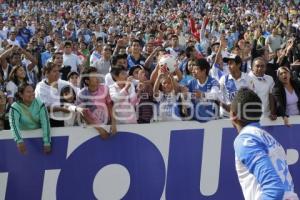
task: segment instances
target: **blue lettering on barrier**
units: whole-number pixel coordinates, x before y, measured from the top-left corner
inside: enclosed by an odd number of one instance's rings
[[[8,172],[8,181],[7,186],[6,195],[5,199],[10,200],[38,200],[42,198],[42,190],[45,170],[50,169],[60,169],[64,163],[66,159],[66,153],[68,141],[68,137],[56,137],[52,139],[53,148],[52,153],[46,156],[43,153],[43,146],[41,138],[28,139],[24,139],[27,150],[27,155],[22,155],[17,151],[16,143],[12,140],[0,140],[0,172]],[[0,182],[0,186],[2,185]]]
[[[57,189],[57,200],[76,199],[96,199],[93,192],[93,180],[98,171],[103,167],[110,164],[120,164],[127,168],[130,174],[130,187],[123,200],[130,200],[139,199],[148,200],[161,199],[165,181],[165,168],[164,161],[159,151],[154,144],[145,138],[139,135],[130,133],[119,133],[118,136],[106,141],[101,140],[99,137],[93,138],[83,144],[72,153],[63,167],[58,180]]]
[[[28,155],[24,156],[19,153],[13,140],[0,140],[0,172],[8,172],[8,179],[5,199],[12,200],[26,199],[37,200],[42,198],[44,171],[50,169],[61,169],[56,189],[57,200],[72,199],[95,199],[92,184],[97,173],[101,168],[111,164],[120,164],[127,168],[130,174],[130,187],[123,199],[134,200],[139,199],[160,200],[166,180],[166,200],[186,199],[190,200],[219,199],[243,199],[235,170],[234,159],[233,141],[236,136],[236,131],[231,128],[224,128],[223,132],[220,173],[215,175],[219,177],[218,191],[211,196],[203,196],[200,191],[200,177],[204,137],[203,130],[178,130],[171,132],[169,151],[168,170],[167,176],[163,158],[156,146],[143,136],[131,133],[121,133],[109,140],[103,141],[97,137],[93,138],[78,146],[66,160],[68,137],[53,137],[53,153],[46,157],[42,152],[42,142],[40,138],[26,139],[25,141],[28,151]],[[295,125],[290,128],[279,126],[264,127],[287,149],[296,149],[299,153],[300,125]],[[294,182],[296,192],[300,195],[300,172],[299,160],[296,164],[289,166]]]

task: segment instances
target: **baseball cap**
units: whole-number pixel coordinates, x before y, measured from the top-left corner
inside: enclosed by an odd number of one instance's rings
[[[229,55],[225,55],[223,58],[223,62],[227,63],[230,59],[231,60],[235,61],[235,63],[242,63],[242,61],[241,57],[236,54],[227,54]]]

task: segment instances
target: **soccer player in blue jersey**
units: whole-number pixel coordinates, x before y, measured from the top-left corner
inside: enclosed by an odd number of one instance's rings
[[[230,116],[233,125],[239,133],[234,142],[236,168],[241,187],[246,200],[300,200],[294,190],[294,185],[288,167],[285,152],[281,144],[277,141],[266,131],[260,128],[259,122],[262,112],[262,107],[260,98],[252,90],[245,88],[238,90],[231,104]]]

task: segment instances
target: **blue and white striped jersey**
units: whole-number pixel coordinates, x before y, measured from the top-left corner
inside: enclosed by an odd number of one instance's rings
[[[254,123],[244,127],[234,141],[236,168],[239,180],[241,185],[245,200],[298,200],[298,196],[294,191],[294,185],[288,167],[285,152],[281,144],[274,139],[269,133],[261,129],[259,123]]]

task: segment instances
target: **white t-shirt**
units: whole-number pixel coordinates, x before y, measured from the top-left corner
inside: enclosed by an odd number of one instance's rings
[[[269,116],[270,114],[270,109],[269,94],[271,94],[275,83],[272,77],[268,75],[264,75],[263,77],[257,77],[253,74],[252,70],[249,74],[250,77],[252,78],[254,86],[254,90],[260,98],[262,102],[263,117],[264,116]]]
[[[78,73],[79,68],[78,70],[79,65],[83,64],[82,63],[78,56],[72,53],[70,54],[63,54],[63,65],[66,66],[71,66],[71,71],[77,71]]]
[[[15,45],[19,47],[21,47],[20,43],[18,42],[20,41],[15,40],[13,41],[9,39],[7,41],[9,45]]]
[[[230,74],[222,76],[219,82],[220,84],[220,90],[221,94],[220,99],[223,103],[228,104],[226,105],[231,104],[232,101],[239,89],[244,88],[248,88],[252,90],[254,89],[254,85],[252,79],[248,74],[241,72],[241,77],[238,79],[237,80]],[[221,116],[228,117],[229,117],[229,113],[222,107],[221,108]]]
[[[14,98],[15,93],[18,91],[18,87],[17,86],[13,81],[9,81],[6,86],[7,96],[9,98]]]
[[[49,85],[45,82],[46,80],[45,79],[41,81],[36,85],[35,93],[35,97],[40,99],[45,105],[47,107],[52,106],[56,106],[56,107],[60,106],[60,93],[62,88],[68,85],[70,85],[68,82],[60,79],[58,81],[58,88],[55,88]],[[56,112],[53,114],[50,113],[50,118],[58,120],[62,120],[63,115],[64,116],[62,112]]]
[[[109,87],[110,86],[114,84],[115,82],[112,77],[111,73],[109,73],[105,75],[105,85]]]

